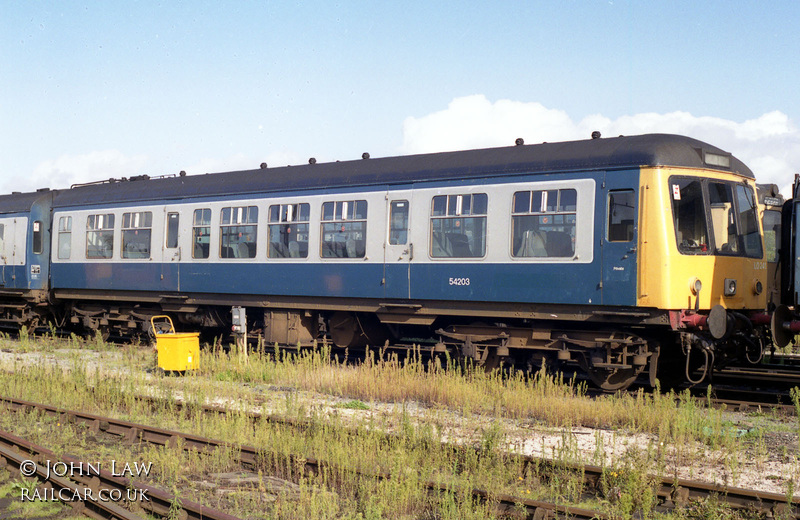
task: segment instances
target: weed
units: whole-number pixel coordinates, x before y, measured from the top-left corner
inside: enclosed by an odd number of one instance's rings
[[[11,492],[16,494],[21,497],[26,496],[30,497],[38,485],[38,481],[35,479],[29,479],[22,477],[21,479],[13,481],[10,485]]]
[[[371,408],[362,401],[358,400],[351,400],[344,403],[336,405],[337,407],[346,409],[359,410],[368,410]]]

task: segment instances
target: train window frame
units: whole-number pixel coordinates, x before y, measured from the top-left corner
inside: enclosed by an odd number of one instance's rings
[[[390,201],[390,206],[387,236],[387,241],[389,245],[406,245],[408,241],[408,235],[410,211],[410,205],[408,200],[402,199]]]
[[[101,214],[91,214],[87,216],[86,233],[86,259],[99,259],[103,260],[113,258],[114,248],[114,237],[115,217],[115,213],[105,213]]]
[[[631,189],[620,189],[618,190],[609,190],[607,198],[607,202],[606,241],[611,242],[624,243],[633,241],[635,237],[636,217],[637,209],[636,205],[637,199],[635,190]],[[614,200],[614,196],[623,196],[629,199],[618,203]],[[626,213],[630,210],[630,215],[620,215],[620,212]],[[629,216],[632,218],[620,218],[623,216]]]
[[[488,196],[485,192],[473,193],[442,194],[433,196],[431,202],[429,233],[429,258],[439,260],[469,258],[478,259],[486,257],[487,245]]]
[[[535,189],[519,190],[513,193],[511,201],[511,228],[510,251],[512,259],[575,259],[578,237],[578,187],[557,187],[549,186]]]
[[[755,192],[751,186],[744,182],[716,178],[675,175],[668,178],[668,185],[670,189],[673,224],[676,245],[680,254],[689,255],[706,255],[755,258],[759,259],[764,257],[762,242],[763,238],[758,221],[758,210],[755,201]],[[697,183],[701,188],[701,196],[704,218],[698,222],[705,227],[706,243],[696,241],[693,236],[690,240],[695,243],[684,242],[681,237],[679,217],[676,206],[684,206],[682,182],[689,184]],[[724,192],[715,191],[713,199],[710,184],[728,190],[727,200]],[[740,207],[743,203],[741,193],[750,201],[746,210],[740,212]],[[729,238],[723,239],[723,224],[728,226],[724,233]],[[755,220],[748,224],[744,219],[751,217]],[[736,242],[731,246],[731,236]],[[732,226],[735,232],[730,232]]]
[[[258,207],[254,205],[246,206],[227,206],[220,209],[220,216],[219,259],[252,259],[256,257],[258,240]]]
[[[763,237],[758,216],[758,208],[755,191],[745,183],[737,183],[734,187],[734,197],[736,204],[736,218],[738,222],[738,228],[740,235],[740,239],[745,256],[749,258],[764,258]]]
[[[43,226],[43,222],[40,220],[35,220],[32,225],[32,252],[35,254],[42,254],[44,249],[44,241],[43,237],[44,233]]]
[[[71,255],[72,223],[72,216],[60,216],[58,224],[58,233],[57,258],[63,260],[70,259]]]
[[[152,231],[152,211],[137,211],[135,212],[123,212],[121,222],[121,244],[120,254],[123,259],[151,259]]]
[[[274,204],[268,207],[267,256],[272,259],[297,258],[307,258],[309,250],[310,216],[310,203],[304,202]]]
[[[192,259],[208,259],[210,255],[210,250],[211,220],[212,212],[211,208],[196,208],[193,210],[192,231]]]
[[[165,218],[165,249],[174,249],[179,247],[179,236],[180,216],[180,212],[167,212]]]
[[[324,201],[321,207],[320,232],[320,259],[351,259],[366,258],[368,201],[364,199],[346,200]]]
[[[762,216],[762,225],[765,254],[765,258],[768,263],[773,263],[778,262],[781,247],[782,219],[782,214],[780,210],[774,209],[765,209]],[[770,242],[773,242],[770,248]]]

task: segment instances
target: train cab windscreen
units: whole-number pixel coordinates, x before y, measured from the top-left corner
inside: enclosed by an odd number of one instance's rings
[[[754,194],[751,186],[709,179],[687,178],[674,178],[670,178],[674,223],[678,249],[681,253],[690,255],[707,254],[762,258],[762,249]]]

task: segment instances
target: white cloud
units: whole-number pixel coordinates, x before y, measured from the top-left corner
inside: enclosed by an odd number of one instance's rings
[[[24,178],[6,179],[0,182],[0,193],[27,192],[42,188],[59,189],[66,189],[75,184],[101,181],[113,178],[121,178],[144,174],[154,176],[166,174],[178,174],[179,170],[163,172],[163,168],[153,166],[154,160],[143,155],[129,156],[117,150],[104,150],[75,155],[63,155],[53,160],[44,161],[38,165],[30,175]],[[299,158],[289,151],[277,151],[259,159],[242,154],[236,154],[223,159],[213,158],[204,158],[184,169],[190,175],[252,169],[257,169],[263,161],[272,167],[298,164]]]
[[[539,103],[501,100],[492,103],[481,94],[453,99],[446,109],[419,118],[409,117],[404,121],[402,153],[406,154],[512,145],[517,137],[522,137],[526,143],[550,142],[590,138],[591,131],[598,130],[605,136],[632,135],[648,133],[670,133],[686,135],[709,143],[730,152],[743,161],[754,171],[759,183],[774,183],[779,185],[783,194],[788,196],[795,171],[800,167],[800,130],[786,115],[778,111],[769,112],[755,119],[739,122],[708,116],[696,116],[687,112],[645,113],[623,116],[613,120],[600,114],[588,115],[578,122],[571,119],[564,111],[548,108]]]
[[[127,156],[116,150],[105,150],[92,152],[80,155],[63,155],[57,159],[43,162],[38,165],[30,176],[22,179],[7,180],[2,187],[3,192],[20,191],[31,191],[41,188],[68,188],[73,184],[105,180],[111,178],[129,177],[140,174],[147,160],[146,156]]]

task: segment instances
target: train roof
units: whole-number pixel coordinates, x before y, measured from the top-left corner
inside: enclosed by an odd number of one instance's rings
[[[48,195],[51,190],[44,189],[36,192],[25,192],[27,193],[16,192],[4,195],[0,195],[0,214],[25,213],[29,212],[34,203],[40,198]]]
[[[550,173],[564,171],[606,169],[610,170],[647,166],[669,166],[707,168],[734,172],[750,178],[755,178],[750,169],[729,153],[701,141],[683,136],[664,134],[644,135],[493,148],[281,167],[275,167],[225,173],[107,182],[56,191],[53,203],[54,207],[155,200],[174,200],[210,196],[230,196],[243,194],[332,188],[350,186],[399,185],[425,181],[441,181],[488,177],[522,173]]]

